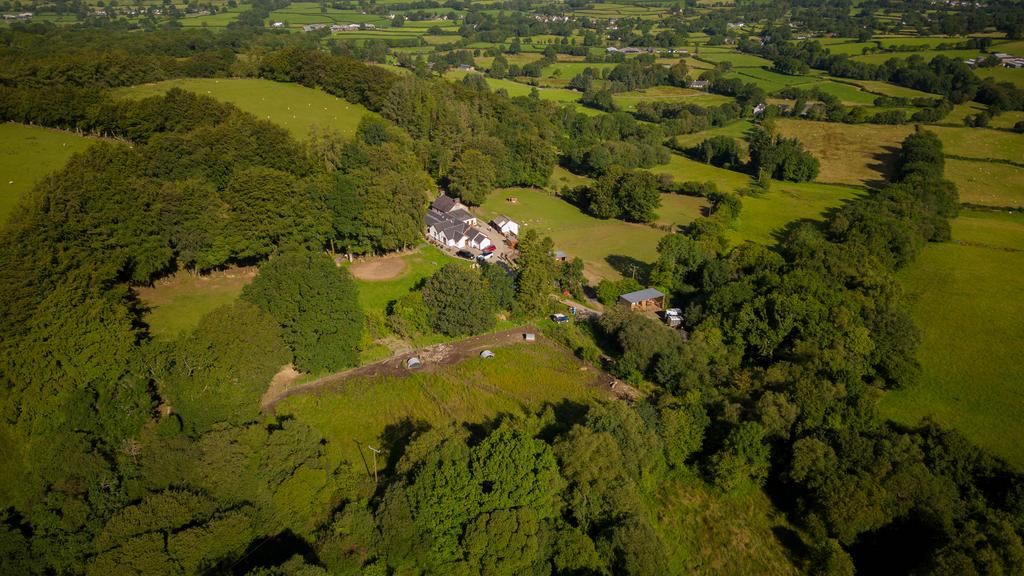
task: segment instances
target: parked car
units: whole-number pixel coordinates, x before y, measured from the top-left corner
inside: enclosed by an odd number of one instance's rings
[[[482,254],[481,254],[476,257],[478,261],[488,261],[493,257],[494,253],[492,252],[486,252]]]
[[[560,313],[556,313],[551,316],[552,320],[557,323],[564,323],[568,322],[569,318],[565,315]]]
[[[487,246],[484,250],[487,253],[492,253],[496,251],[497,250],[497,246],[493,244]]]
[[[458,250],[460,251],[456,252],[456,256],[462,258],[469,260],[473,260],[474,258],[473,254],[470,252],[466,250]]]

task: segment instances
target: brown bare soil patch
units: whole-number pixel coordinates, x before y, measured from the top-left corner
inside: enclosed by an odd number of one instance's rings
[[[408,266],[404,259],[399,255],[394,255],[374,259],[357,261],[349,267],[349,271],[357,278],[366,281],[384,281],[393,279],[399,277],[407,270]]]

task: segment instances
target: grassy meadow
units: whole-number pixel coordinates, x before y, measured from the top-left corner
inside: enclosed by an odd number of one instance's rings
[[[1019,163],[1024,162],[1024,138],[1019,134],[997,130],[978,128],[936,126],[928,128],[938,134],[944,145],[944,152],[948,155],[953,155],[971,158],[1005,160]]]
[[[827,211],[837,207],[865,192],[843,186],[815,183],[799,183],[772,181],[771,188],[768,192],[742,198],[742,209],[740,215],[726,235],[734,244],[750,241],[768,245],[776,243],[779,235],[790,222],[803,219],[821,220]]]
[[[1018,433],[1024,414],[1024,399],[1020,387],[1024,377],[1024,285],[1024,214],[968,212],[953,221],[953,242],[928,245],[915,263],[898,275],[912,303],[912,313],[924,337],[918,354],[923,367],[923,377],[918,385],[909,389],[887,393],[879,405],[883,415],[898,422],[914,424],[927,416],[958,430],[972,440],[1024,470],[1024,446]]]
[[[854,125],[793,119],[776,119],[776,126],[781,134],[799,139],[821,163],[818,181],[860,186],[879,183],[885,179],[902,140],[913,131],[913,127],[905,125],[876,125],[862,124]]]
[[[22,197],[28,193],[36,183],[48,174],[61,168],[73,154],[84,150],[96,140],[72,133],[46,128],[3,122],[0,126],[0,226],[4,225]]]
[[[464,422],[479,422],[503,414],[515,414],[564,401],[581,401],[598,397],[599,391],[587,385],[596,377],[594,371],[580,371],[578,361],[565,349],[543,340],[536,343],[497,348],[493,359],[469,358],[457,364],[441,367],[435,371],[420,371],[405,377],[375,377],[354,379],[320,392],[287,398],[277,405],[277,414],[293,417],[311,426],[324,436],[329,457],[336,464],[348,463],[356,471],[366,471],[365,460],[372,456],[361,447],[374,443],[388,444],[382,441],[389,427],[399,426],[407,422],[435,427]]]
[[[945,177],[957,184],[961,202],[996,207],[1024,208],[1024,168],[1016,166],[990,162],[952,159],[946,159]]]
[[[535,189],[515,188],[494,190],[478,212],[487,220],[498,214],[505,214],[520,224],[522,233],[532,229],[543,235],[551,236],[556,249],[564,251],[571,257],[579,257],[584,261],[586,278],[595,282],[601,279],[616,279],[621,277],[621,270],[616,270],[612,263],[636,261],[648,263],[657,259],[657,244],[665,232],[649,226],[628,223],[618,220],[602,220],[586,215],[576,207],[553,194]],[[506,201],[511,196],[519,200],[514,203]]]
[[[174,87],[213,97],[219,100],[230,102],[244,111],[252,113],[259,118],[269,120],[287,129],[297,139],[304,140],[308,137],[312,126],[336,130],[345,137],[353,137],[361,117],[369,113],[362,105],[353,104],[319,90],[293,84],[260,79],[236,78],[193,78],[171,80],[117,90],[118,97],[139,98],[162,94]]]
[[[134,290],[141,301],[148,309],[143,319],[149,326],[150,333],[158,340],[170,340],[195,328],[203,316],[222,305],[230,304],[240,295],[242,290],[256,275],[255,268],[237,268],[202,275],[180,272],[172,276],[159,280],[152,287],[139,287]]]

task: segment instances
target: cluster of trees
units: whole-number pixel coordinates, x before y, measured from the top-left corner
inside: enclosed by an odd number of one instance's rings
[[[709,420],[700,449],[690,462],[723,490],[764,483],[801,529],[808,547],[808,570],[842,574],[892,567],[895,553],[900,573],[1017,571],[1024,568],[1020,494],[1024,493],[1024,478],[951,433],[929,423],[910,429],[880,422],[872,399],[878,389],[911,385],[919,374],[913,352],[919,339],[893,279],[893,271],[909,263],[924,242],[948,239],[948,218],[956,214],[956,188],[942,178],[942,144],[934,134],[919,131],[904,140],[894,183],[835,212],[824,225],[800,224],[790,228],[777,251],[751,243],[728,249],[720,228],[704,223],[663,239],[651,281],[670,289],[683,309],[685,332],[671,329],[645,316],[623,313],[605,314],[598,327],[616,347],[614,370],[625,378],[653,380],[677,398],[699,397]]]
[[[647,223],[654,221],[657,217],[656,210],[661,204],[659,179],[654,174],[644,170],[627,170],[618,165],[614,165],[589,185],[579,186],[566,192],[563,197],[591,215],[601,219],[616,218],[631,222]]]
[[[740,117],[743,112],[743,107],[735,103],[729,102],[718,106],[704,107],[694,104],[682,102],[654,101],[642,101],[637,104],[635,115],[639,120],[660,124],[666,134],[670,136],[700,132],[715,127],[723,126]]]
[[[776,179],[801,182],[814,180],[818,174],[821,163],[795,138],[786,138],[778,135],[770,121],[756,127],[750,137],[749,146],[750,166],[752,173],[759,175],[764,174]]]
[[[633,116],[622,112],[595,116],[590,116],[563,108],[557,115],[565,134],[559,145],[562,153],[561,164],[575,173],[595,175],[600,175],[614,165],[629,169],[642,167],[647,168],[668,162],[671,152],[661,144],[667,136],[661,126],[637,121]]]
[[[909,122],[918,122],[927,123],[936,122],[947,116],[953,109],[953,103],[943,98],[907,98],[880,96],[874,100],[874,106],[885,107],[908,107],[912,106],[921,108],[909,116],[901,110],[890,110],[869,114],[867,107],[856,106],[846,107],[838,97],[824,92],[816,86],[806,90],[798,87],[786,87],[775,94],[779,97],[795,101],[788,115],[804,117],[813,120],[822,120],[847,123],[901,124]],[[768,117],[781,114],[781,109],[770,105],[765,112]]]
[[[705,139],[690,151],[691,155],[703,162],[724,168],[729,169],[740,165],[742,151],[736,139],[732,137],[720,135]]]

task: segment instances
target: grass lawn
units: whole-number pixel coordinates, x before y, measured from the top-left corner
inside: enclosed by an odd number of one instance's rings
[[[21,198],[31,190],[33,186],[47,174],[60,169],[74,153],[84,150],[95,140],[69,132],[11,123],[2,123],[0,127],[0,192],[0,226],[3,226]]]
[[[283,83],[260,79],[236,78],[194,78],[172,80],[122,89],[115,93],[122,97],[141,98],[165,93],[170,88],[177,87],[233,103],[241,109],[263,119],[267,119],[289,130],[296,139],[305,140],[308,136],[312,125],[334,129],[348,138],[353,136],[361,118],[370,112],[365,108],[321,91],[290,83]]]
[[[1024,208],[1024,168],[989,162],[946,159],[945,176],[957,184],[961,202],[1000,207]]]
[[[366,472],[365,459],[372,458],[363,447],[370,443],[388,449],[384,435],[388,428],[410,422],[436,427],[467,422],[479,422],[502,413],[515,414],[539,408],[546,403],[556,404],[564,400],[581,401],[597,397],[600,392],[586,385],[596,376],[592,371],[580,371],[578,362],[569,352],[546,341],[533,344],[522,344],[496,349],[494,359],[471,358],[432,372],[418,372],[405,377],[379,377],[350,380],[328,391],[288,398],[277,404],[277,414],[292,416],[316,429],[325,437],[328,456],[336,464],[347,462],[354,470]]]
[[[754,83],[768,92],[775,92],[789,86],[809,85],[818,82],[819,78],[808,76],[797,76],[781,74],[768,70],[756,68],[742,68],[744,69],[733,70],[723,75],[727,78],[738,78],[744,82]]]
[[[670,160],[667,164],[656,166],[649,170],[656,174],[667,174],[672,176],[675,182],[698,181],[702,182],[709,181],[715,182],[721,191],[735,191],[750,185],[752,181],[748,175],[695,161],[678,154],[672,154]]]
[[[1012,129],[1018,121],[1019,122],[1024,121],[1024,111],[1010,111],[1008,112],[1004,112],[995,117],[990,120],[989,126],[993,128]]]
[[[854,125],[783,118],[776,120],[775,124],[782,135],[798,138],[821,163],[818,181],[856,185],[876,184],[885,179],[890,164],[903,139],[913,131],[913,127],[904,125],[872,125],[866,124]]]
[[[584,214],[576,207],[554,195],[542,190],[515,188],[495,190],[478,211],[484,220],[490,220],[495,214],[505,214],[520,224],[522,233],[534,228],[538,233],[552,237],[557,250],[565,251],[569,257],[579,257],[584,261],[586,278],[595,282],[601,279],[617,279],[621,277],[621,265],[618,272],[612,264],[627,263],[634,261],[649,263],[657,258],[656,248],[659,240],[666,233],[649,226],[628,223],[618,220],[601,220]],[[506,200],[513,196],[519,200],[513,204]]]
[[[357,279],[360,303],[365,310],[384,312],[390,302],[408,293],[418,283],[431,275],[446,264],[456,262],[468,265],[468,261],[458,259],[448,256],[432,245],[424,244],[416,252],[402,256],[389,256],[389,258],[399,258],[405,263],[405,270],[398,276],[387,280],[377,281]]]
[[[916,262],[898,275],[912,301],[912,312],[924,338],[917,354],[924,368],[921,382],[911,389],[886,393],[879,406],[883,415],[901,423],[914,424],[927,416],[958,430],[974,442],[1024,469],[1024,446],[1021,442],[1020,428],[1024,415],[1024,397],[1019,386],[1024,380],[1024,321],[1024,218],[1024,214],[975,213],[968,212],[953,221],[953,242],[927,246]]]
[[[169,340],[195,328],[203,316],[214,309],[234,301],[240,294],[242,290],[256,275],[255,268],[238,268],[199,276],[184,272],[159,280],[151,287],[140,287],[135,290],[140,299],[149,309],[143,318],[150,328],[150,332],[156,339]]]

